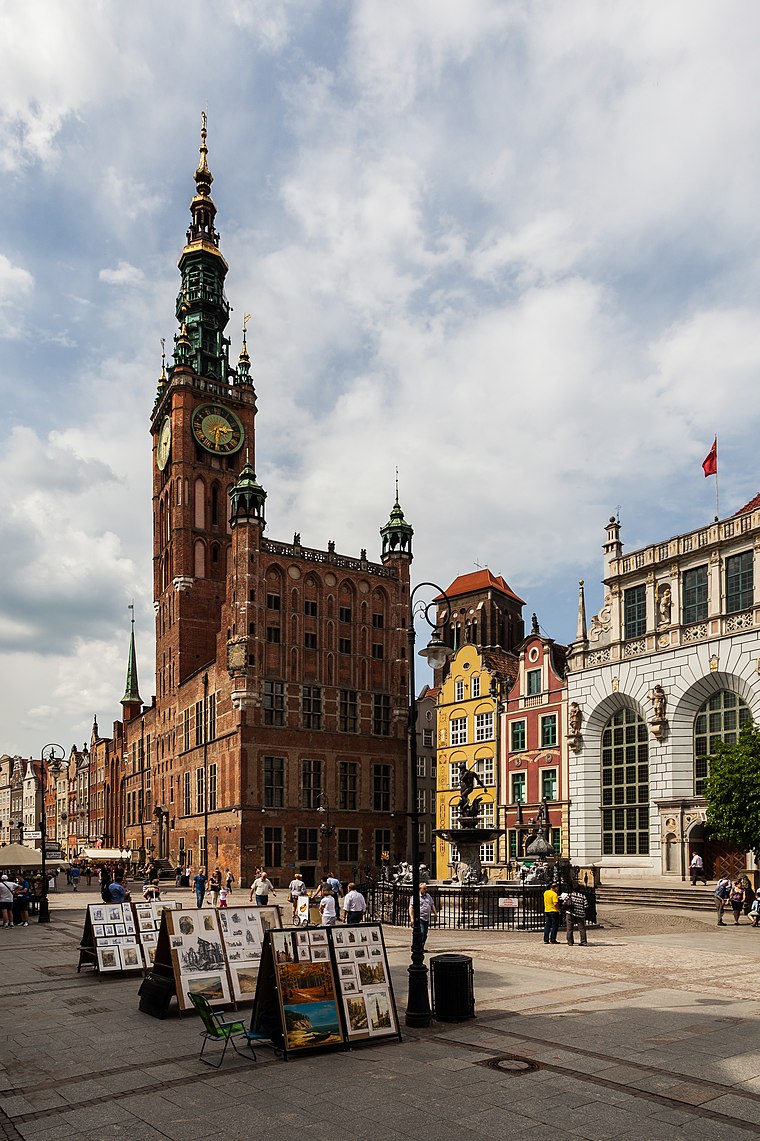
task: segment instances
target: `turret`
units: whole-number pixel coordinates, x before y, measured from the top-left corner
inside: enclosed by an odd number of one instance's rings
[[[413,558],[412,547],[413,528],[405,519],[399,503],[397,480],[396,485],[396,497],[394,505],[391,511],[389,520],[380,530],[382,542],[382,562],[385,563],[390,560],[402,558],[411,563]]]
[[[240,523],[258,524],[263,532],[266,525],[264,510],[264,506],[267,493],[258,482],[253,468],[247,461],[236,483],[229,490],[230,508],[230,523],[233,528]]]

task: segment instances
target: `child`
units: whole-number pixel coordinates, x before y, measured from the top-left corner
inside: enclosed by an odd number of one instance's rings
[[[227,909],[227,901],[229,892],[227,886],[222,886],[219,891],[219,900],[218,905],[219,909]]]

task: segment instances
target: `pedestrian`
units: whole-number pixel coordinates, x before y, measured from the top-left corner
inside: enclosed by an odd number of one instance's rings
[[[734,918],[734,924],[738,925],[741,914],[743,909],[745,897],[745,891],[744,886],[741,880],[737,879],[733,885],[730,893],[729,900],[732,910]]]
[[[130,894],[120,879],[115,878],[108,886],[109,898],[109,902],[117,903],[130,902]]]
[[[579,932],[580,946],[587,946],[586,919],[586,897],[577,889],[572,892],[565,892],[560,898],[565,910],[566,940],[568,945],[574,945],[574,927],[577,926]]]
[[[218,866],[212,874],[209,880],[208,888],[211,899],[211,903],[212,907],[216,907],[218,903],[220,890],[222,886],[222,873]]]
[[[88,888],[91,884],[93,874],[93,870],[91,866],[87,865],[85,872]]]
[[[336,878],[333,873],[328,873],[326,883],[335,896],[336,912],[339,912],[340,908],[340,901],[344,895],[341,881]]]
[[[160,900],[160,895],[159,880],[155,879],[143,887],[143,895],[146,901],[151,902],[158,900]]]
[[[431,920],[436,917],[438,913],[431,895],[428,893],[428,885],[420,882],[419,892],[420,926],[422,947],[425,947]],[[409,909],[409,916],[413,923],[414,920],[414,903],[412,898],[410,898]]]
[[[66,876],[67,883],[70,887],[72,883],[72,869],[69,865],[66,870]]]
[[[207,878],[204,867],[200,867],[193,879],[193,887],[195,891],[197,904],[198,909],[202,907],[207,885]]]
[[[78,888],[80,877],[80,870],[78,866],[74,865],[71,869],[71,873],[72,889],[74,892],[78,892]]]
[[[218,905],[219,909],[227,909],[228,905],[228,896],[229,892],[226,886],[221,886],[219,893],[219,900]]]
[[[11,881],[7,875],[3,874],[0,878],[0,918],[2,921],[2,928],[6,928],[10,929],[14,926],[13,915],[13,904],[14,894],[19,884],[15,881]]]
[[[225,868],[225,878],[224,882],[228,893],[232,892],[234,883],[235,881],[235,877],[230,868]]]
[[[543,943],[548,944],[556,944],[560,920],[560,910],[559,897],[555,885],[551,885],[544,892],[544,922]]]
[[[276,892],[272,883],[268,878],[266,870],[261,869],[257,877],[252,884],[249,897],[249,902],[253,901],[255,895],[256,906],[266,906],[268,902],[269,893],[276,896]]]
[[[297,917],[298,901],[301,895],[306,894],[306,886],[298,870],[294,876],[289,885],[288,891],[292,907],[292,911],[293,921]]]
[[[183,875],[183,870],[182,866],[178,864],[175,870],[175,887],[178,888],[181,886],[181,882]]]
[[[14,894],[17,903],[18,913],[21,920],[21,925],[25,927],[28,926],[29,910],[29,902],[31,894],[31,890],[29,882],[23,872],[19,876]]]
[[[346,923],[349,925],[355,925],[361,923],[366,907],[366,901],[363,895],[357,890],[354,882],[349,882],[347,892],[343,900],[343,907]]]
[[[696,886],[697,881],[700,880],[706,885],[707,881],[704,874],[704,865],[701,855],[697,852],[693,850],[689,866],[691,882],[692,886]]]
[[[321,918],[321,925],[327,927],[335,926],[336,922],[336,905],[334,893],[328,888],[323,892],[319,907]]]
[[[714,893],[717,916],[717,925],[725,925],[723,919],[723,915],[725,907],[731,893],[732,887],[731,881],[727,876],[722,876],[718,881]]]

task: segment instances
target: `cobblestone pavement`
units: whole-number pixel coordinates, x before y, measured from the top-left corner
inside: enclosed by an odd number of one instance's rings
[[[432,930],[429,952],[456,951],[473,955],[477,1018],[404,1033],[404,1041],[284,1062],[261,1050],[258,1065],[233,1056],[218,1073],[199,1063],[199,1023],[191,1016],[155,1020],[137,1011],[138,979],[75,972],[85,904],[97,898],[94,891],[54,897],[51,924],[0,932],[0,1138],[93,1138],[261,1138],[379,1139],[389,1141],[432,1136],[435,1141],[463,1141],[506,1136],[512,1141],[547,1131],[553,1139],[743,1138],[760,1133],[760,999],[756,982],[760,934],[747,924],[718,928],[709,914],[607,908],[599,911],[603,928],[589,932],[589,947],[545,946],[538,935]],[[385,928],[398,1005],[403,1019],[409,951],[409,931]]]

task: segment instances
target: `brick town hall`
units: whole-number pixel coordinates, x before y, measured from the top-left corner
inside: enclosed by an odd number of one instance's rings
[[[156,695],[145,707],[139,694],[134,633],[131,639],[122,717],[107,740],[94,724],[90,755],[91,788],[101,809],[103,846],[127,845],[138,861],[146,856],[193,866],[228,867],[249,883],[258,864],[286,883],[297,866],[311,883],[328,867],[344,879],[405,850],[407,677],[405,656],[412,532],[396,499],[382,536],[381,563],[336,553],[332,541],[324,551],[265,537],[265,492],[255,477],[256,396],[244,331],[237,367],[230,366],[225,278],[229,268],[219,248],[204,123],[189,228],[179,262],[181,284],[177,302],[173,362],[161,375],[151,416],[153,483],[153,566],[156,625]]]

